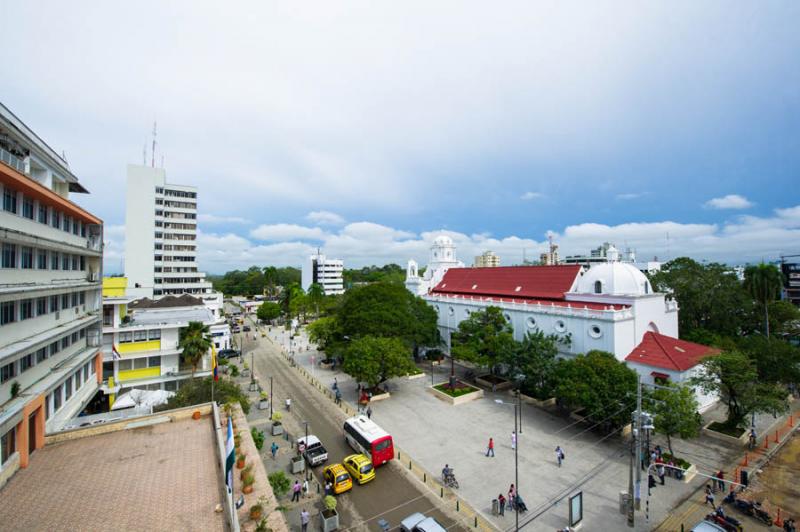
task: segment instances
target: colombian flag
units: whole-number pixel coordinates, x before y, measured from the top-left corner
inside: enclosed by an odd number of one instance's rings
[[[213,374],[213,378],[215,382],[219,380],[218,373],[218,367],[217,362],[216,351],[214,346],[213,343],[211,347],[212,355],[211,362]]]

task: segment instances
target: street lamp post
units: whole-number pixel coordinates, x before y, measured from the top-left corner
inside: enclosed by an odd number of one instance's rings
[[[273,413],[273,378],[274,377],[270,376],[270,419],[272,419]]]
[[[519,491],[518,460],[518,451],[520,443],[519,437],[517,437],[514,447],[515,475],[515,497],[518,497]],[[519,413],[519,408],[517,403],[513,403],[514,410],[514,426],[515,434],[518,434],[519,426],[518,427]],[[519,532],[519,507],[516,500],[508,502],[511,502],[515,510],[515,531]],[[495,403],[506,405],[511,405],[512,403],[508,403],[496,398]]]

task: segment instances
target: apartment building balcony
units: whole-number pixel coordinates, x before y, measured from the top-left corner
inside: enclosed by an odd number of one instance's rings
[[[49,293],[61,293],[70,289],[69,291],[101,289],[99,275],[90,275],[84,272],[76,271],[20,270],[4,270],[2,281],[0,285],[0,295],[16,293],[29,293],[31,297],[51,295]]]

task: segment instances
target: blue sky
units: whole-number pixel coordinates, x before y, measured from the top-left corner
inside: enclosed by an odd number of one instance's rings
[[[509,265],[541,251],[551,233],[564,253],[581,253],[607,240],[636,248],[640,258],[688,256],[741,263],[800,251],[800,37],[800,3],[735,2],[601,2],[580,5],[562,2],[507,2],[490,6],[476,2],[330,3],[138,3],[127,6],[86,3],[29,2],[6,6],[2,21],[0,99],[66,157],[92,195],[76,200],[103,218],[107,226],[107,270],[117,270],[124,248],[124,188],[126,163],[140,163],[155,118],[159,125],[157,160],[163,155],[169,181],[200,186],[200,265],[212,273],[253,264],[297,264],[317,245],[351,265],[424,260],[431,236],[444,231],[455,238],[462,260],[491,248]]]

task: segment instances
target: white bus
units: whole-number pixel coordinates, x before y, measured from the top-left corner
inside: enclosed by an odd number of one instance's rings
[[[345,420],[343,429],[345,437],[350,446],[355,450],[368,456],[372,461],[374,467],[381,465],[394,458],[393,441],[391,435],[377,425],[364,415],[359,415]]]

